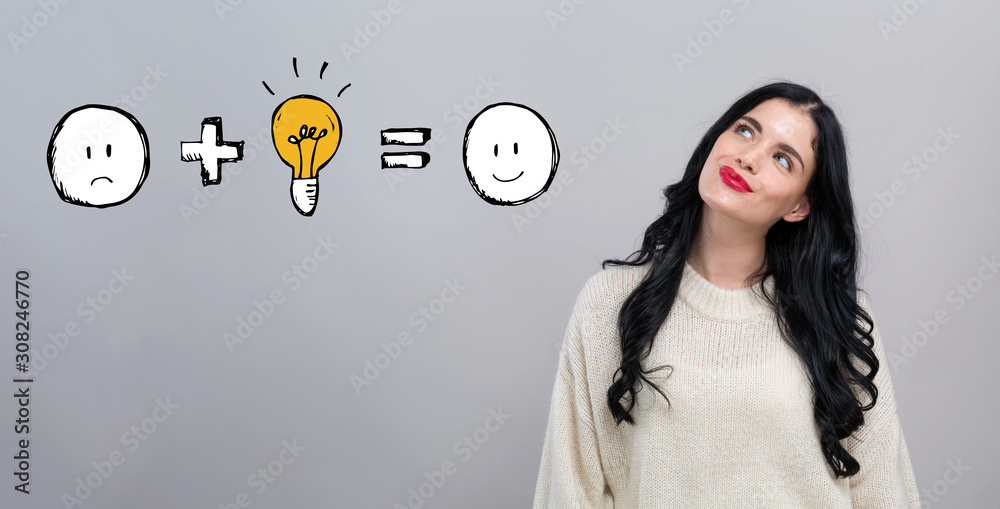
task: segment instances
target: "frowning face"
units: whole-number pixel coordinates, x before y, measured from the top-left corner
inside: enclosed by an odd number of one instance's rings
[[[125,202],[136,193],[148,174],[149,162],[148,140],[142,127],[131,115],[117,108],[98,105],[87,105],[68,112],[56,126],[48,147],[47,161],[52,180],[58,194],[64,201],[82,206],[107,207]]]

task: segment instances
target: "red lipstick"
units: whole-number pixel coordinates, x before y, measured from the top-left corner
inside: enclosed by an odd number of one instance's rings
[[[736,190],[742,192],[752,192],[747,182],[737,173],[730,167],[726,166],[722,166],[719,173],[721,178],[727,185]]]

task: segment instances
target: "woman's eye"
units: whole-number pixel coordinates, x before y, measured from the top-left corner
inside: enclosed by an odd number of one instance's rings
[[[752,135],[752,133],[748,127],[744,126],[738,126],[736,130],[737,134],[743,134],[741,133],[745,132]]]
[[[777,155],[776,158],[780,160],[784,160],[784,163],[781,164],[787,168],[787,169],[791,170],[791,163],[789,159],[785,156],[781,154]]]

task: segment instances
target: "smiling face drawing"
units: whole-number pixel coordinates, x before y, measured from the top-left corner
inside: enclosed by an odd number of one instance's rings
[[[494,205],[516,205],[528,202],[542,194],[548,187],[556,172],[559,156],[557,143],[553,133],[543,118],[530,108],[512,103],[498,103],[487,107],[471,120],[466,132],[463,156],[463,162],[471,185],[481,198]]]
[[[88,105],[69,111],[58,123],[49,142],[47,160],[52,180],[58,194],[66,202],[84,206],[107,207],[125,202],[135,194],[147,176],[149,165],[148,140],[142,127],[134,117],[115,107],[96,105]]]

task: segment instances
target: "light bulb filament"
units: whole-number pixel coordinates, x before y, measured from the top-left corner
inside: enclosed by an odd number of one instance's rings
[[[327,132],[325,128],[316,133],[316,127],[310,127],[304,124],[300,128],[298,139],[295,135],[289,136],[288,142],[297,146],[299,154],[299,161],[298,170],[294,178],[311,178],[315,176],[314,170],[315,156],[317,146],[320,139],[326,136]],[[302,144],[303,140],[314,140],[308,163],[308,172],[304,171],[306,167],[306,163],[304,159]],[[307,176],[302,175],[306,172]]]

